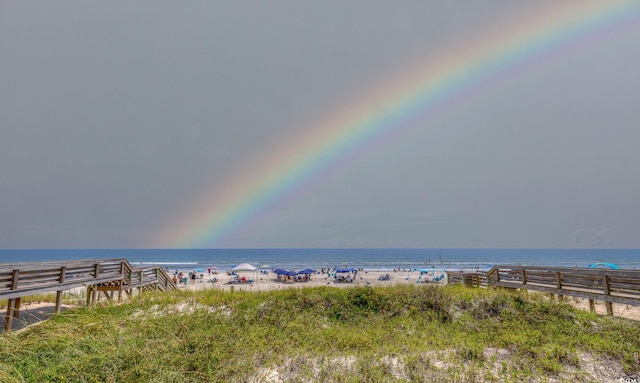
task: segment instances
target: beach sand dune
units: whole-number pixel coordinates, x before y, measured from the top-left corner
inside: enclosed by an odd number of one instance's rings
[[[325,274],[313,274],[308,282],[294,282],[286,283],[277,281],[276,274],[270,271],[266,274],[258,272],[241,272],[237,274],[253,281],[252,283],[234,284],[228,283],[235,277],[224,272],[210,275],[206,274],[203,279],[198,279],[194,282],[189,281],[186,285],[179,284],[181,289],[191,289],[196,290],[210,288],[214,288],[226,290],[262,291],[277,290],[291,288],[300,288],[324,286],[338,287],[340,288],[356,286],[387,286],[401,284],[416,284],[420,276],[420,272],[398,271],[373,271],[369,270],[358,272],[351,283],[337,282],[333,276],[329,277]],[[613,304],[614,316],[640,321],[640,307],[620,304]],[[566,297],[563,302],[568,303],[582,310],[589,311],[588,299]],[[603,302],[596,301],[596,313],[600,315],[606,315],[606,308]],[[386,274],[390,276],[389,280],[383,281],[379,279]],[[447,284],[445,279],[437,284]],[[216,282],[209,281],[216,277]],[[423,278],[418,282],[422,285]]]
[[[282,282],[277,280],[277,275],[273,272],[238,272],[238,277],[254,281],[245,283],[231,283],[237,275],[230,275],[225,272],[220,272],[213,274],[203,273],[203,278],[194,280],[189,279],[186,284],[178,283],[179,289],[191,290],[218,289],[228,291],[267,291],[296,288],[301,289],[312,287],[327,286],[341,288],[371,286],[389,286],[401,284],[424,284],[425,277],[420,278],[420,273],[415,271],[360,271],[356,274],[350,274],[353,282],[338,282],[333,275],[321,274],[312,274],[307,282]],[[47,318],[53,314],[54,303],[40,303],[36,304],[25,305],[26,316],[29,320],[15,321],[14,330],[23,328],[41,321]],[[618,304],[613,304],[614,316],[635,320],[640,320],[640,307]],[[589,310],[588,300],[579,298],[567,297],[563,301],[583,310]],[[605,303],[596,301],[596,313],[600,315],[606,315]],[[441,281],[435,283],[442,285],[447,284],[446,277]],[[388,274],[388,281],[380,278]],[[188,276],[188,271],[182,270],[183,274]],[[434,275],[429,275],[426,279],[431,280]]]

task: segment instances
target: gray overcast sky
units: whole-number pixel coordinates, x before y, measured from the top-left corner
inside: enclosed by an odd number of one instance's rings
[[[550,1],[454,1],[450,0],[390,1],[152,1],[17,1],[0,3],[0,248],[117,248],[157,246],[151,239],[170,226],[206,192],[222,190],[235,173],[248,170],[305,128],[360,98],[377,85],[401,75],[413,65],[491,31],[493,27],[554,3]],[[245,247],[640,247],[640,102],[640,27],[632,26],[547,61],[477,95],[372,151],[349,161],[299,196],[245,227],[219,246]]]

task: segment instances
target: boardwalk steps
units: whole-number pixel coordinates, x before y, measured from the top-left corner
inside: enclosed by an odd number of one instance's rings
[[[125,259],[82,259],[78,260],[0,264],[0,300],[8,300],[4,331],[8,332],[11,328],[13,319],[19,317],[20,309],[20,301],[22,297],[53,292],[56,292],[55,312],[60,313],[63,292],[79,288],[87,287],[87,304],[94,302],[101,291],[108,299],[112,299],[114,293],[118,292],[118,299],[122,299],[122,293],[132,294],[135,289],[140,293],[144,290],[170,291],[178,288],[160,266],[134,267]]]
[[[447,271],[448,283],[461,283],[468,286],[483,287],[497,287],[517,289],[524,289],[552,294],[559,296],[570,296],[588,299],[591,312],[595,312],[595,300],[604,301],[608,315],[613,315],[612,303],[640,306],[640,270],[608,269],[578,268],[566,268],[558,267],[501,265],[492,267],[488,272],[478,271],[469,272],[453,271]]]

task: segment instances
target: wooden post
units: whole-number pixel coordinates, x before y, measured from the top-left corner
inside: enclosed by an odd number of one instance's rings
[[[8,302],[7,309],[7,313],[5,319],[4,331],[9,332],[12,326],[13,318],[19,318],[20,298],[19,298],[9,299]],[[11,291],[16,290],[18,285],[19,275],[19,270],[15,269],[12,272],[12,276],[10,288]]]
[[[129,277],[129,282],[127,292],[128,296],[131,297],[132,293],[131,285],[133,280],[133,271],[132,269],[128,269]]]
[[[62,300],[63,290],[58,290],[56,293],[56,298],[55,313],[58,314],[61,312],[61,304]],[[65,280],[66,268],[64,265],[62,268],[61,266],[60,273],[59,282],[62,286]]]
[[[10,331],[11,329],[13,314],[12,308],[13,306],[13,299],[9,299],[7,302],[7,310],[5,318],[4,328],[4,332],[6,333]]]
[[[13,318],[18,319],[19,317],[21,301],[21,297],[16,297],[18,298],[13,299],[14,303],[13,308]]]
[[[10,332],[14,318],[18,318],[19,316],[20,302],[20,298],[8,299],[7,313],[6,313],[4,329],[5,333]]]
[[[86,301],[86,305],[89,306],[91,302],[92,290],[92,285],[88,285],[87,288],[87,294]]]
[[[606,297],[610,296],[610,292],[609,277],[605,274],[603,272],[603,282],[605,299],[607,298]],[[606,310],[608,315],[612,316],[613,314],[612,302],[605,300],[605,304]]]
[[[126,267],[124,259],[120,264],[120,274],[122,278],[118,283],[119,288],[118,291],[118,301],[122,301],[122,294],[125,277],[125,273]]]
[[[21,302],[21,297],[19,297],[14,299],[15,304],[14,305],[14,318],[19,318],[19,313]]]
[[[526,282],[526,270],[524,269],[523,268],[521,272],[522,274],[522,284],[524,285],[528,284]]]
[[[595,307],[595,303],[594,299],[589,299],[589,309],[591,313],[595,313],[596,311]]]
[[[91,300],[94,304],[97,300],[98,292],[97,285],[93,285],[91,296]],[[99,265],[97,262],[94,266],[94,277],[96,280],[99,276]]]
[[[562,276],[561,272],[556,272],[556,286],[558,290],[562,290]],[[563,295],[562,294],[558,294],[558,300],[560,303],[563,299]]]

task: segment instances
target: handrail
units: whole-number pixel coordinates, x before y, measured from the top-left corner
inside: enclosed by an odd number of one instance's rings
[[[488,284],[494,276],[498,269],[496,266],[492,266],[486,273],[486,278]]]
[[[594,311],[594,300],[604,301],[608,314],[613,315],[612,303],[616,303],[640,306],[640,270],[620,269],[598,269],[574,267],[496,265],[484,274],[485,282],[484,286],[524,289],[555,294],[559,296],[571,296],[589,299],[590,307]],[[465,282],[463,278],[453,274],[453,282]],[[482,278],[480,273],[465,273],[465,275],[477,274],[477,278]]]
[[[87,297],[95,300],[97,291],[125,291],[129,293],[135,288],[141,289],[150,286],[154,286],[165,291],[177,289],[175,284],[160,266],[133,267],[127,259],[90,259],[0,264],[0,300],[8,299],[7,312],[5,319],[5,331],[10,331],[12,319],[18,317],[21,297],[52,292],[57,292],[55,311],[59,314],[63,292],[80,287],[87,287],[88,291]]]

